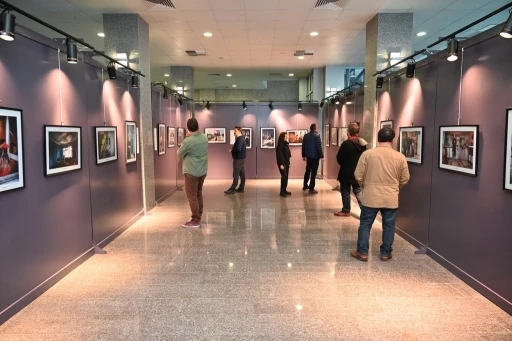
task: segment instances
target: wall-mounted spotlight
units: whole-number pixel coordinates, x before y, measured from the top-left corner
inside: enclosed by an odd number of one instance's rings
[[[15,18],[16,18],[12,13],[11,15],[7,9],[5,9],[0,18],[0,38],[6,41],[13,41],[15,37]]]
[[[500,35],[501,37],[509,39],[512,38],[512,14],[510,14],[500,33]]]
[[[382,88],[384,80],[384,77],[380,76],[378,76],[376,80],[376,88]]]
[[[353,93],[349,88],[345,93],[345,97],[352,96],[353,94]]]
[[[330,102],[333,106],[335,103],[336,102],[334,97],[333,96],[330,100]]]
[[[335,103],[336,105],[340,104],[340,97],[341,96],[337,95],[333,98],[335,99]]]
[[[75,64],[78,62],[77,51],[77,47],[73,42],[72,40],[68,38],[66,41],[67,51],[67,62],[70,64]]]
[[[183,100],[179,97],[177,97],[178,103],[179,101],[180,106],[183,105]]]
[[[412,61],[407,64],[406,75],[407,78],[413,78],[414,76],[416,65],[417,64],[413,61]]]
[[[275,110],[274,109],[273,103],[271,100],[268,106],[271,111]]]
[[[163,98],[166,99],[170,98],[169,97],[168,91],[165,87],[164,89]]]
[[[205,106],[206,109],[209,110],[210,110],[210,108],[211,106],[209,101],[208,100]]]
[[[244,111],[246,111],[248,109],[245,101],[243,101],[242,106]]]
[[[300,101],[298,104],[298,111],[302,111],[302,104]]]
[[[324,104],[324,103],[323,99],[321,102],[320,100],[319,107],[322,108],[323,108]]]
[[[109,63],[107,67],[108,74],[110,79],[116,79],[116,69],[114,64],[113,63]]]
[[[139,80],[138,76],[134,75],[132,75],[131,78],[131,84],[132,88],[138,88],[139,86]]]
[[[452,39],[448,41],[447,45],[448,55],[447,60],[452,62],[457,60],[458,58],[458,42],[456,39]]]

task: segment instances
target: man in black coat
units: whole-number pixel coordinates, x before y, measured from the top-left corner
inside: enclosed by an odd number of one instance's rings
[[[246,181],[244,164],[246,156],[246,139],[243,135],[242,128],[237,126],[234,130],[234,133],[236,137],[235,142],[233,146],[230,150],[233,160],[233,182],[231,186],[228,190],[223,192],[228,195],[236,193],[234,192],[242,193],[244,192],[245,182]],[[237,188],[239,177],[240,179],[240,186]]]
[[[341,194],[343,206],[342,210],[333,214],[336,216],[346,217],[350,216],[351,204],[350,192],[351,188],[360,206],[361,204],[361,193],[362,191],[360,186],[355,178],[354,173],[361,155],[366,149],[366,141],[359,137],[359,126],[355,123],[351,123],[348,128],[348,139],[342,143],[337,154],[337,161],[340,167],[338,179],[341,185]]]
[[[319,193],[315,189],[315,182],[320,160],[324,158],[324,155],[322,149],[320,136],[317,131],[317,124],[311,124],[309,133],[305,134],[303,139],[302,146],[302,156],[303,160],[307,162],[306,167],[306,171],[304,176],[303,191],[309,190],[309,194],[315,194]]]

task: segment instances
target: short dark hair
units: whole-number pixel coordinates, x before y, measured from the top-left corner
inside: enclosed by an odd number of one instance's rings
[[[242,132],[242,128],[238,126],[235,126],[234,130],[239,130],[237,131]]]
[[[316,130],[317,125],[314,123],[312,125],[311,123],[310,130]]]
[[[199,126],[198,122],[196,118],[189,118],[187,122],[187,128],[189,132],[195,132],[199,130]]]
[[[350,136],[355,136],[359,134],[360,130],[360,128],[358,124],[356,123],[350,123],[348,127],[348,131]]]
[[[393,129],[389,127],[385,127],[381,129],[380,129],[378,133],[378,142],[391,142],[393,141],[395,137],[395,133]]]
[[[278,139],[278,145],[284,142],[285,140],[285,136],[288,134],[285,132],[281,132]]]

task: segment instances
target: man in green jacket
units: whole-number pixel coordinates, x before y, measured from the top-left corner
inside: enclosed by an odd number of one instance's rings
[[[184,227],[192,227],[199,228],[203,210],[203,203],[202,188],[207,174],[208,162],[208,140],[205,134],[199,132],[199,128],[198,121],[194,118],[190,118],[187,122],[187,129],[190,134],[183,142],[178,151],[178,156],[183,159],[183,172],[185,179],[185,191],[192,214],[190,219],[181,225]]]

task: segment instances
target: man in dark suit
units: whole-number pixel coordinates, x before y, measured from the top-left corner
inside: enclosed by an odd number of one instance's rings
[[[242,193],[244,192],[245,182],[245,170],[244,166],[246,155],[246,139],[243,133],[242,128],[237,126],[234,131],[236,137],[235,142],[233,146],[230,150],[233,158],[233,182],[231,186],[228,190],[224,191],[225,194],[234,194],[235,192]],[[237,188],[239,177],[240,179],[240,186]]]
[[[306,167],[306,171],[304,176],[303,191],[309,190],[309,194],[315,194],[319,193],[315,189],[315,181],[319,165],[319,161],[324,158],[324,155],[322,149],[320,136],[317,131],[317,124],[311,124],[309,133],[305,134],[303,139],[302,146],[302,156],[303,160],[307,162]]]

